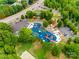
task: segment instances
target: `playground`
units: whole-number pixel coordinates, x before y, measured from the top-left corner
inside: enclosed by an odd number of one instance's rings
[[[52,33],[44,29],[42,25],[39,23],[34,23],[31,29],[32,29],[34,37],[35,36],[36,36],[45,42],[59,42],[60,41],[60,37],[56,34],[54,33]]]

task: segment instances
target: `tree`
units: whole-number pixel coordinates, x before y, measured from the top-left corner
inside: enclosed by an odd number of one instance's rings
[[[71,57],[75,59],[78,59],[79,57],[79,45],[75,44],[66,44],[64,47],[63,52],[64,52],[66,56]]]
[[[7,55],[5,54],[0,54],[0,59],[8,59]]]
[[[31,18],[36,14],[32,11],[28,11],[26,12],[27,18]]]
[[[61,11],[61,13],[63,17],[63,19],[64,19],[68,18],[69,14],[69,12],[67,11],[63,11],[65,10]]]
[[[11,4],[17,1],[15,0],[7,0],[8,2],[8,4]]]
[[[32,30],[31,30],[27,28],[22,28],[19,32],[19,42],[24,42],[22,43],[26,42],[25,43],[29,41],[32,41]]]
[[[54,8],[57,9],[62,6],[61,5],[61,4],[56,1],[58,0],[45,0],[44,3],[44,5],[50,8]]]
[[[15,59],[22,59],[18,56],[16,55],[18,54],[12,54],[13,57],[15,57]]]
[[[60,19],[58,22],[58,27],[61,27],[62,25],[62,21]]]
[[[6,17],[10,15],[10,13],[9,13],[9,6],[8,5],[4,5],[2,4],[2,5],[0,5],[0,10],[1,10],[1,13],[0,14],[3,16],[0,16],[0,18],[3,18]],[[2,14],[1,14],[2,13]]]
[[[21,19],[24,19],[25,18],[24,15],[21,15]]]
[[[4,42],[2,41],[0,41],[0,47],[3,47],[4,46]]]
[[[5,54],[11,54],[15,53],[15,51],[14,46],[5,45],[4,48]]]
[[[59,56],[61,52],[61,49],[59,45],[54,45],[52,48],[52,55],[57,56]]]
[[[0,59],[14,59],[12,58],[16,59],[21,59],[19,58],[18,57],[16,54],[15,48],[17,41],[17,36],[16,36],[12,33],[13,32],[9,30],[11,30],[9,25],[5,23],[0,23],[0,27],[1,25],[0,30]],[[7,57],[9,56],[6,56],[10,54],[15,54],[17,56],[14,56],[11,58]],[[6,29],[6,27],[7,27],[7,28]],[[4,57],[3,58],[3,56],[4,56]]]
[[[43,47],[44,53],[48,52],[52,50],[52,45],[54,45],[54,43],[50,42],[43,42],[42,49]]]
[[[23,9],[22,5],[18,4],[14,5],[15,4],[11,5],[12,9],[13,7],[14,13],[16,13],[22,10]]]
[[[9,24],[3,23],[1,21],[0,26],[0,30],[7,30],[11,32],[12,32],[12,28]]]
[[[5,54],[4,48],[2,47],[0,47],[0,55],[3,54]]]
[[[1,4],[0,7],[0,17],[1,19],[14,14],[17,12],[22,10],[23,8],[21,4],[15,4],[17,5],[12,4],[11,6],[7,4]],[[13,1],[14,1],[15,0],[13,0]]]
[[[0,0],[0,4],[11,4],[17,1],[15,0]]]
[[[7,2],[7,0],[0,0],[0,4],[6,4]]]
[[[17,42],[17,37],[12,33],[6,30],[2,31],[4,30],[1,30],[0,33],[1,40],[6,44],[15,46]],[[6,33],[7,33],[7,34],[6,35]]]
[[[27,4],[27,1],[25,0],[21,0],[21,3],[24,8],[26,8]]]
[[[71,42],[73,42],[72,38],[70,38],[67,40],[67,44],[71,44]]]
[[[71,28],[74,33],[76,34],[78,31],[78,30],[74,24],[73,26],[73,23],[67,19],[64,20],[65,25],[66,25]]]
[[[9,54],[8,57],[8,59],[21,59],[15,54]]]
[[[22,10],[23,9],[22,5],[18,4],[14,5],[17,9],[18,12]]]
[[[74,42],[74,43],[78,43],[79,45],[79,37],[75,37]]]
[[[34,0],[29,0],[29,4],[32,4]]]
[[[47,10],[45,11],[41,11],[40,16],[41,18],[45,18],[48,22],[49,19],[50,21],[53,15],[52,12],[51,12]]]
[[[44,20],[43,22],[43,26],[46,27],[49,25],[48,21]]]
[[[75,18],[73,19],[72,20],[73,23],[77,21],[76,20]]]
[[[51,24],[53,23],[53,20],[49,20],[48,23]]]
[[[13,54],[9,54],[8,57],[8,59],[15,59],[17,57],[12,55]]]

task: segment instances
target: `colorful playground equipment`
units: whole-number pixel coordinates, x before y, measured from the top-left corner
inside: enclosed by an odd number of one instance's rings
[[[34,23],[33,26],[31,26],[31,29],[32,29],[33,33],[34,36],[36,36],[42,40],[46,42],[59,42],[61,40],[60,37],[56,34],[55,33],[52,33],[44,29],[43,26],[40,23]],[[31,25],[32,25],[32,24]]]

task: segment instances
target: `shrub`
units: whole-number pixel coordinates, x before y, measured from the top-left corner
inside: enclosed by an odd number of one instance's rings
[[[25,18],[24,15],[21,15],[21,19],[24,19]]]
[[[58,27],[61,27],[62,25],[62,21],[60,19],[58,22]]]
[[[51,24],[52,24],[53,20],[49,20],[48,23]]]
[[[49,25],[48,21],[44,20],[43,22],[43,26],[46,27]]]
[[[53,44],[55,43],[47,42],[43,42],[43,46],[42,47],[45,53],[51,51],[52,47],[52,43]]]
[[[61,52],[61,49],[59,45],[54,45],[52,48],[52,55],[57,56],[59,56]]]

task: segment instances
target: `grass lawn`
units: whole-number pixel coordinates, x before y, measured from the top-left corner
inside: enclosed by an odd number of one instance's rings
[[[38,40],[32,43],[27,42],[29,43],[18,43],[16,47],[16,51],[19,56],[23,53],[22,52],[26,51],[25,50],[29,51],[29,53],[30,53],[37,59],[68,59],[70,58],[65,58],[67,57],[63,54],[62,54],[58,57],[53,56],[50,51],[49,51],[45,53],[44,49],[42,49],[42,44],[40,40]],[[36,45],[36,43],[37,43],[37,44]],[[39,44],[38,45],[38,43],[39,43]]]
[[[30,43],[18,43],[16,47],[16,51],[19,56],[23,53],[21,52],[24,52],[26,50],[30,52],[36,59],[45,59],[45,55],[44,51],[40,48],[36,48],[35,46],[37,46],[33,44],[35,43],[39,41],[36,41],[36,42]],[[37,45],[40,46],[40,44]]]
[[[32,46],[32,43],[18,43],[16,47],[16,51],[18,55],[21,55],[23,51],[24,52],[25,50],[29,50]]]
[[[37,50],[35,53],[36,59],[46,59],[45,56],[45,54],[43,50],[41,49]]]

